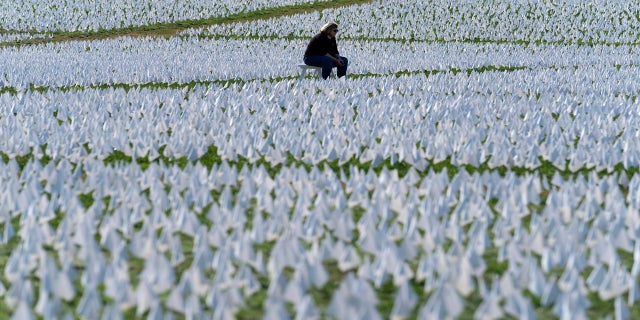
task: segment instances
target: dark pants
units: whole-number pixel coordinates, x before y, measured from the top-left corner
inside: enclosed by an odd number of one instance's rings
[[[348,65],[348,58],[340,56],[338,57],[343,61],[343,65],[341,67],[334,63],[333,59],[326,56],[313,55],[315,56],[308,56],[304,57],[304,63],[311,66],[322,67],[322,75],[323,79],[327,79],[331,73],[333,67],[337,68],[337,77],[341,77],[345,76],[347,71]]]

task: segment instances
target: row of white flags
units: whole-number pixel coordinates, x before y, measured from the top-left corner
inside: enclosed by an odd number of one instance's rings
[[[544,2],[515,2],[504,0],[481,2],[463,0],[429,3],[413,0],[379,0],[357,5],[327,9],[311,14],[300,14],[259,22],[241,23],[251,31],[242,35],[278,36],[285,35],[308,36],[326,22],[327,18],[342,23],[341,32],[353,37],[417,40],[474,40],[509,41],[581,43],[603,42],[608,43],[634,43],[640,27],[634,14],[639,8],[638,3],[625,1],[600,1],[587,4],[579,0]],[[229,17],[235,14],[246,14],[270,8],[307,5],[312,1],[304,0],[255,0],[203,2],[193,0],[138,2],[100,0],[88,2],[73,1],[52,4],[45,0],[31,0],[22,3],[7,2],[0,13],[0,24],[6,30],[37,32],[96,31],[211,18]],[[229,35],[225,27],[215,26],[208,31],[215,34]]]
[[[0,13],[0,24],[6,30],[15,30],[43,32],[94,31],[124,28],[202,19],[227,17],[236,14],[246,13],[283,6],[294,6],[302,4],[307,4],[315,1],[303,0],[227,0],[211,2],[206,2],[191,0],[184,0],[172,1],[168,0],[138,1],[134,2],[122,0],[68,1],[53,4],[49,1],[41,0],[29,0],[21,3],[8,2],[4,4],[3,9]]]
[[[557,174],[550,178],[538,173],[500,176],[497,172],[468,174],[464,169],[451,177],[446,171],[418,175],[414,168],[401,177],[396,170],[383,169],[378,173],[353,167],[338,173],[328,168],[285,166],[271,175],[264,166],[233,167],[224,162],[208,168],[197,162],[182,169],[153,162],[145,171],[136,164],[105,165],[102,161],[87,159],[74,166],[65,160],[44,165],[33,159],[20,171],[14,160],[1,164],[2,243],[16,243],[2,272],[6,281],[0,288],[0,294],[18,320],[30,317],[58,318],[70,312],[83,318],[120,317],[130,308],[154,318],[172,312],[191,317],[232,317],[258,290],[268,293],[263,309],[265,318],[281,318],[290,315],[284,305],[292,302],[297,318],[332,316],[340,319],[379,318],[377,288],[391,281],[396,291],[392,317],[407,318],[416,310],[420,317],[454,318],[470,306],[475,317],[495,319],[508,315],[520,318],[533,318],[535,306],[529,294],[559,317],[586,318],[592,294],[605,301],[615,301],[616,311],[625,314],[638,298],[640,203],[634,193],[622,190],[639,190],[638,174],[629,179],[617,174],[601,177],[595,174],[566,180]],[[329,306],[319,307],[310,295],[314,289],[330,291]],[[328,281],[339,272],[344,275],[336,288],[327,288]],[[468,306],[465,298],[479,296],[481,305]],[[94,200],[88,208],[79,199],[88,193]],[[65,309],[64,303],[80,299],[74,310]],[[331,260],[337,270],[326,269]],[[504,271],[491,269],[504,264]]]
[[[638,50],[634,44],[638,26],[630,15],[638,4],[619,1],[586,5],[580,1],[529,4],[497,1],[483,11],[472,0],[428,5],[418,1],[377,1],[369,4],[187,32],[169,39],[130,38],[1,47],[0,107],[0,153],[9,162],[0,161],[0,241],[12,248],[0,282],[0,295],[15,319],[44,318],[119,319],[135,313],[138,317],[233,318],[260,294],[266,293],[261,315],[267,319],[297,318],[380,319],[380,288],[394,288],[390,318],[455,318],[471,311],[476,319],[534,318],[540,306],[562,319],[587,319],[594,298],[614,304],[611,316],[625,320],[638,298],[640,208],[637,141]],[[7,4],[0,14],[2,28],[18,30],[91,30],[214,16],[302,2],[232,1],[216,6],[191,1],[155,2],[141,9],[121,1],[91,2],[97,13],[75,21],[86,9],[33,0],[28,4]],[[298,67],[306,42],[328,18],[340,22],[340,52],[350,59],[349,80],[298,79]],[[5,31],[1,41],[43,35]],[[330,293],[325,302],[313,299],[316,289]],[[435,170],[443,160],[458,172]],[[520,45],[516,40],[561,43]],[[163,161],[187,158],[184,167]],[[113,162],[109,159],[124,155],[132,161]],[[467,173],[481,167],[493,170]],[[137,161],[151,161],[145,169]]]
[[[135,85],[155,83],[170,84],[187,84],[191,82],[270,80],[299,76],[297,64],[301,64],[307,41],[315,32],[311,32],[302,38],[294,39],[277,38],[271,39],[210,39],[197,36],[177,37],[166,39],[120,37],[116,39],[70,42],[60,42],[26,46],[0,48],[0,59],[6,63],[0,78],[0,87],[9,87],[21,92],[31,88],[115,85]],[[443,43],[358,40],[339,40],[340,53],[350,59],[349,75],[394,75],[400,73],[444,73],[459,72],[464,82],[466,73],[480,73],[478,81],[490,82],[485,77],[495,77],[491,70],[518,70],[517,74],[501,75],[508,78],[504,82],[514,82],[508,77],[515,76],[523,83],[512,83],[525,92],[535,83],[551,87],[558,82],[566,84],[579,95],[586,91],[618,91],[636,93],[637,85],[629,75],[635,73],[640,60],[637,46],[629,45],[614,46],[608,45],[582,46],[552,45],[536,45],[526,46],[518,44],[448,42]],[[481,91],[499,92],[501,87],[490,84]],[[387,59],[373,59],[365,58],[388,54],[393,56]],[[271,55],[279,57],[264,64],[264,57]],[[418,84],[407,80],[407,85],[417,89]],[[531,95],[547,93],[531,91]]]
[[[638,85],[627,81],[636,68],[615,72],[607,68],[585,68],[571,71],[555,70],[472,73],[468,75],[448,73],[363,78],[329,82],[320,87],[318,81],[283,80],[275,83],[252,81],[244,83],[220,85],[203,85],[173,89],[95,89],[6,92],[0,96],[0,104],[12,107],[0,109],[0,151],[11,157],[33,154],[38,159],[45,155],[58,159],[62,157],[74,163],[90,158],[104,159],[117,152],[135,158],[156,159],[160,157],[200,159],[213,144],[223,160],[248,159],[251,163],[263,158],[275,165],[286,161],[289,154],[308,165],[337,160],[340,165],[356,159],[359,163],[405,162],[423,172],[431,162],[449,161],[455,165],[488,166],[493,169],[502,166],[535,169],[548,162],[558,169],[576,172],[583,169],[611,172],[618,164],[627,169],[637,167],[639,153],[635,128],[639,127],[634,96]],[[594,79],[605,74],[610,82],[600,87],[582,87],[573,83],[571,79]]]
[[[203,32],[198,29],[189,29],[181,34],[192,34],[225,36],[230,35],[269,37],[285,35],[299,37],[305,37],[318,31],[328,17],[340,24],[339,38],[343,36],[360,39],[377,39],[397,41],[416,41],[519,42],[537,45],[541,44],[566,45],[605,43],[610,45],[635,43],[640,26],[634,14],[640,7],[638,3],[619,1],[600,1],[587,4],[580,0],[560,1],[523,1],[517,2],[501,0],[483,2],[462,0],[442,2],[428,2],[413,0],[380,0],[352,6],[336,8],[256,21],[235,23],[221,28],[217,26],[209,27]]]

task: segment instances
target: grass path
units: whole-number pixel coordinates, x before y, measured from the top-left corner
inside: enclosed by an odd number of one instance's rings
[[[51,42],[96,40],[127,36],[156,37],[170,37],[175,36],[179,32],[191,28],[202,28],[214,25],[258,20],[293,15],[322,10],[368,3],[374,0],[331,0],[319,2],[307,3],[277,7],[267,8],[259,10],[235,14],[223,17],[215,17],[193,20],[187,20],[154,24],[152,25],[136,26],[114,29],[94,31],[60,31],[46,34],[50,35],[45,38],[19,40],[0,43],[0,47],[16,47]],[[11,33],[11,30],[0,30],[3,33]],[[28,31],[34,33],[39,33],[35,31]]]

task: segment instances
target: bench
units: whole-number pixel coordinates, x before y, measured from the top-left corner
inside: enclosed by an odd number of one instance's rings
[[[300,79],[304,78],[307,72],[307,71],[312,70],[316,71],[318,78],[322,78],[322,68],[320,67],[311,66],[304,64],[299,64],[298,66],[301,70]]]

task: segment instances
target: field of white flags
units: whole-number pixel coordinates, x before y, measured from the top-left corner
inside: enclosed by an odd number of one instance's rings
[[[528,319],[630,319],[640,317],[640,65],[640,3],[633,1],[389,0],[99,1],[28,1],[0,3],[0,319]],[[338,49],[350,62],[347,79],[300,77],[299,64],[308,41],[327,20],[339,23]]]

